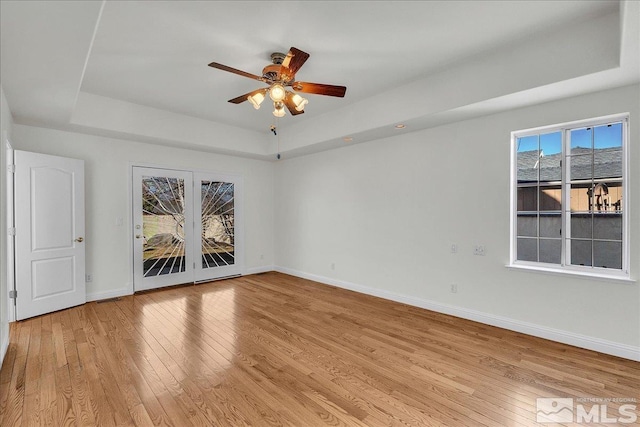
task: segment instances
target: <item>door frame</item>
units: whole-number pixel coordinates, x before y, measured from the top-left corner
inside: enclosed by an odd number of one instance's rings
[[[191,172],[194,177],[199,176],[222,176],[233,179],[237,189],[239,190],[236,202],[239,207],[238,211],[235,213],[237,222],[239,226],[236,230],[235,238],[238,243],[236,253],[236,257],[238,266],[237,275],[245,275],[246,267],[244,264],[245,256],[245,252],[244,215],[243,211],[244,201],[244,177],[241,173],[224,171],[225,170],[214,171],[196,168],[168,166],[164,164],[134,161],[129,161],[127,167],[127,194],[128,198],[127,219],[129,242],[127,246],[129,263],[129,273],[130,280],[126,287],[129,295],[133,295],[136,291],[134,285],[134,277],[135,271],[134,262],[135,252],[134,248],[135,240],[133,232],[135,224],[133,192],[134,178],[134,167],[158,169],[173,171],[184,171]],[[211,279],[202,281],[194,281],[194,283],[203,283],[220,279]]]
[[[15,207],[14,184],[15,179],[14,150],[8,137],[4,130],[3,140],[5,144],[3,148],[6,154],[5,160],[6,172],[6,227],[11,228],[15,227]],[[7,287],[6,291],[7,303],[7,320],[14,323],[17,319],[17,312],[14,298],[10,298],[11,291],[15,291],[15,237],[7,233],[7,254],[6,258],[7,268]]]

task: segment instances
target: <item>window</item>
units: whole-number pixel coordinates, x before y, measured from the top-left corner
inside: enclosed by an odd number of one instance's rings
[[[628,277],[628,232],[626,207],[628,203],[626,183],[626,155],[628,115],[618,115],[512,133],[512,224],[511,265],[515,266],[566,271],[591,275],[618,276]]]

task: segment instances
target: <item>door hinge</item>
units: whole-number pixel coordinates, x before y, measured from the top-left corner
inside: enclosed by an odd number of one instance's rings
[[[196,264],[194,261],[193,266],[194,270],[196,268]]]
[[[14,227],[9,227],[8,230],[8,235],[11,236],[15,236],[16,234],[16,228]]]
[[[15,173],[15,165],[13,164],[9,164],[11,165],[7,165],[7,169],[9,173]]]
[[[12,299],[17,299],[17,290],[10,290],[9,293],[9,298]]]

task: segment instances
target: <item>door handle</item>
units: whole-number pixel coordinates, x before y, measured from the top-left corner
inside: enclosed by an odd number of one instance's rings
[[[143,236],[139,235],[134,236],[137,238],[135,239],[139,239]]]
[[[83,237],[79,237],[77,238],[73,241],[78,242],[80,243],[84,241]]]

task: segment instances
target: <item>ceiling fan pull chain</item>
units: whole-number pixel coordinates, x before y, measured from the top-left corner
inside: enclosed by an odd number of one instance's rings
[[[276,158],[279,160],[281,159],[280,148],[280,136],[281,135],[277,134],[277,154]],[[276,130],[279,123],[279,119],[280,118],[276,117]],[[275,134],[275,131],[274,132]]]

